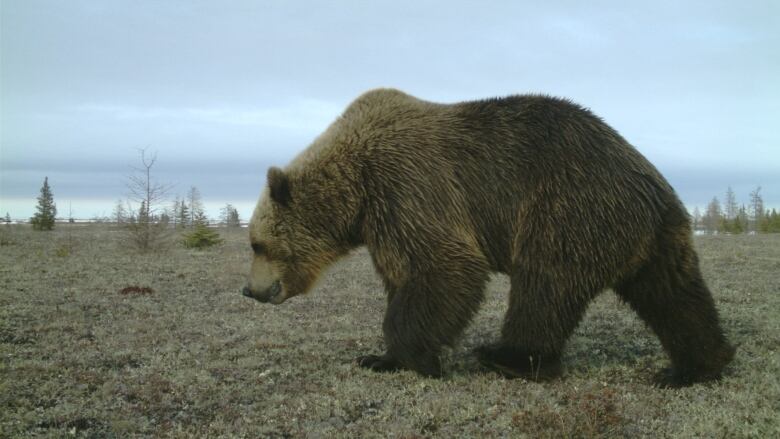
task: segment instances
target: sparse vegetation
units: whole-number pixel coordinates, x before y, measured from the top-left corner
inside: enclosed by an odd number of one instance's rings
[[[17,243],[13,236],[13,232],[12,230],[16,228],[11,225],[5,225],[2,227],[0,227],[0,246],[7,246],[14,245]]]
[[[71,247],[66,244],[61,244],[60,246],[56,248],[55,253],[55,255],[62,258],[70,256],[70,255],[72,251]]]
[[[7,226],[19,244],[0,249],[0,437],[530,437],[778,437],[780,428],[780,295],[776,273],[780,270],[780,235],[698,236],[696,242],[705,276],[716,298],[728,336],[738,347],[737,357],[721,383],[674,390],[652,388],[652,375],[668,362],[656,339],[627,306],[607,292],[594,303],[565,350],[565,378],[547,383],[507,380],[481,370],[470,350],[497,337],[507,298],[508,280],[499,275],[490,283],[482,309],[458,346],[446,353],[447,376],[441,380],[421,378],[416,373],[376,374],[356,367],[353,357],[383,351],[381,328],[386,299],[366,251],[360,251],[335,266],[309,296],[295,298],[280,306],[263,305],[240,295],[252,254],[244,228],[222,228],[223,245],[195,252],[176,246],[163,253],[126,252],[120,237],[123,232],[109,226],[76,224],[71,229],[79,250],[62,259],[54,251],[66,236],[66,226],[47,234],[36,233],[26,226]]]

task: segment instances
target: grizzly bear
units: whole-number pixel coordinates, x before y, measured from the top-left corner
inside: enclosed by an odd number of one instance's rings
[[[657,375],[662,386],[680,386],[719,378],[735,352],[724,336],[712,296],[701,275],[687,212],[666,180],[634,147],[593,113],[567,100],[539,95],[521,95],[451,104],[427,102],[390,88],[370,91],[355,100],[335,122],[284,169],[270,168],[265,189],[251,219],[250,236],[254,256],[249,283],[242,293],[259,301],[277,304],[308,291],[324,268],[357,246],[366,246],[387,293],[387,308],[383,326],[386,354],[359,357],[359,366],[376,371],[410,369],[426,376],[441,376],[440,352],[453,344],[478,310],[490,272],[507,273],[512,286],[499,342],[476,350],[481,364],[508,377],[547,378],[559,375],[562,349],[593,299],[603,290],[612,289],[652,328],[671,359],[671,367]]]

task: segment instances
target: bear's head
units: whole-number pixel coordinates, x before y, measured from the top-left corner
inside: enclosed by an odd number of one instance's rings
[[[338,252],[334,250],[337,245],[330,239],[326,227],[327,221],[322,221],[322,210],[317,206],[311,205],[311,197],[293,182],[292,178],[281,169],[273,167],[268,170],[268,183],[254,211],[249,227],[251,247],[254,253],[248,284],[241,292],[246,296],[264,302],[279,304],[294,296],[308,292],[313,286],[321,270],[338,256]]]

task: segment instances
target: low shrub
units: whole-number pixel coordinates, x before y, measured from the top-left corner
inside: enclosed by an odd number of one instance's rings
[[[200,224],[195,226],[194,230],[191,232],[183,234],[182,242],[185,247],[189,248],[202,249],[217,245],[224,241],[217,232],[208,228],[205,224]]]

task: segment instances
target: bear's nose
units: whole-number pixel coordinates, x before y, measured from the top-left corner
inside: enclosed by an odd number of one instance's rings
[[[252,298],[252,293],[248,286],[245,286],[241,291],[244,296]]]

